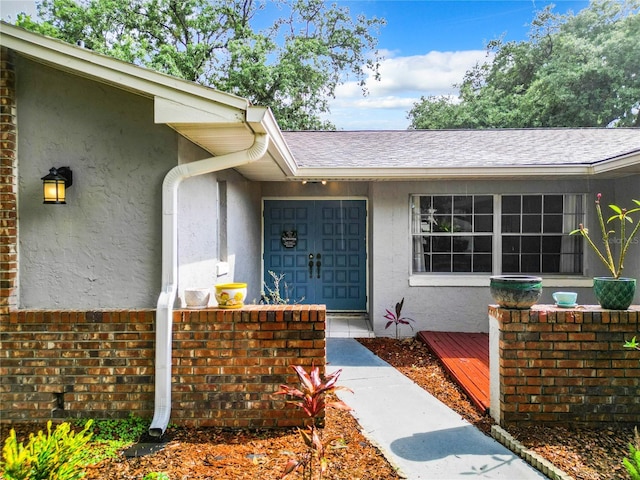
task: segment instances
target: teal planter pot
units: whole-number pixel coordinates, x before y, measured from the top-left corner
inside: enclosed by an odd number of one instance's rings
[[[636,289],[636,279],[626,278],[594,277],[594,294],[599,304],[603,309],[618,310],[626,310],[632,304]]]
[[[495,302],[501,307],[511,309],[530,309],[540,298],[542,291],[542,277],[523,275],[500,275],[490,277],[490,292]]]

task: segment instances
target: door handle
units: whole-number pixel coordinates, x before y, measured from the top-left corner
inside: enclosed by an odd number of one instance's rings
[[[319,253],[317,253],[316,258],[317,278],[320,278],[320,273],[321,263],[320,258],[321,260],[321,254]]]
[[[309,268],[309,278],[313,278],[313,266],[314,264],[313,259],[314,257],[312,253],[310,253],[309,256],[309,260],[308,264]]]

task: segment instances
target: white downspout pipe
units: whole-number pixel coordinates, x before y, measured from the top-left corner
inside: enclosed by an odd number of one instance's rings
[[[177,294],[177,284],[176,277],[178,268],[177,225],[178,187],[184,179],[240,166],[258,160],[266,153],[268,145],[268,135],[256,133],[253,145],[246,150],[209,158],[176,166],[168,172],[163,181],[162,202],[163,215],[162,220],[162,289],[158,300],[156,314],[155,396],[154,417],[148,430],[151,437],[161,437],[168,426],[171,409],[172,324],[173,309]]]

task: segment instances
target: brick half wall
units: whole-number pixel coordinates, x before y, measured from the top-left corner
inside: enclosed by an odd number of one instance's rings
[[[491,389],[491,416],[503,426],[536,424],[586,425],[621,424],[636,425],[640,423],[640,351],[623,348],[624,342],[639,334],[640,307],[634,306],[628,311],[615,311],[603,310],[596,306],[587,306],[569,310],[547,305],[536,305],[530,310],[512,310],[489,306]]]
[[[131,413],[150,419],[154,411],[155,312],[151,310],[85,312],[55,311],[13,311],[0,326],[0,406],[2,423],[73,418],[125,418]],[[259,428],[303,426],[305,418],[302,413],[286,404],[284,397],[274,395],[281,384],[297,385],[297,376],[290,365],[302,365],[308,370],[314,363],[324,371],[326,361],[325,322],[325,306],[288,305],[284,306],[246,306],[239,310],[179,310],[174,312],[172,362],[172,409],[171,422],[179,425]]]

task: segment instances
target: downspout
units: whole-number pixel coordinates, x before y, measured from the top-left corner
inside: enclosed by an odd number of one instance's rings
[[[172,323],[173,309],[177,294],[176,276],[178,267],[177,226],[178,188],[182,181],[188,178],[236,167],[258,160],[266,153],[269,141],[267,134],[255,133],[254,144],[248,149],[176,166],[169,171],[163,180],[162,203],[163,214],[162,221],[162,289],[158,300],[156,314],[155,396],[154,416],[149,429],[149,435],[153,437],[162,437],[168,425],[171,409],[171,374],[172,352]]]

